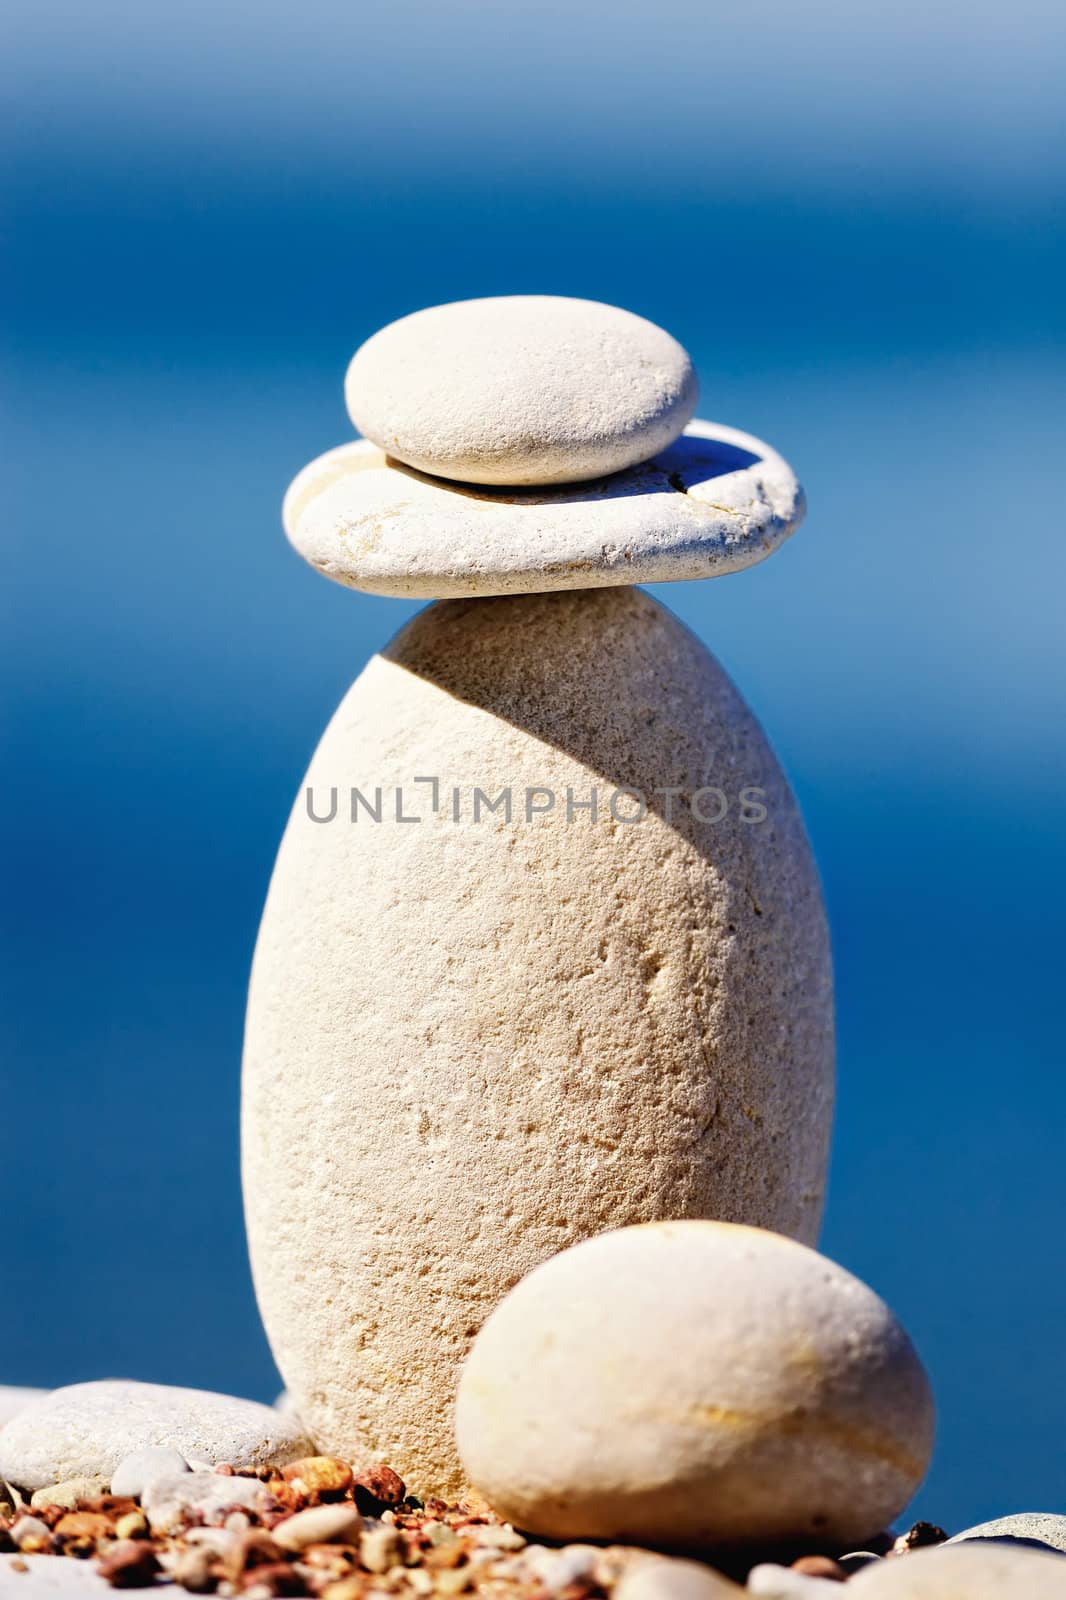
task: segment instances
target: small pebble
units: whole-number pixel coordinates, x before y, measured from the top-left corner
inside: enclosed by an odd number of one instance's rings
[[[383,1508],[390,1509],[400,1506],[405,1500],[406,1490],[404,1482],[395,1471],[386,1466],[374,1466],[353,1476],[353,1494],[356,1505],[366,1515],[373,1515]]]
[[[286,1465],[283,1469],[283,1477],[300,1493],[310,1496],[328,1497],[341,1495],[353,1485],[353,1475],[351,1467],[341,1460],[326,1456],[316,1456],[297,1460]]]
[[[115,1588],[142,1588],[150,1586],[155,1575],[160,1572],[160,1564],[152,1548],[142,1541],[118,1541],[106,1552],[96,1571]]]
[[[599,1547],[581,1544],[572,1544],[557,1550],[541,1547],[529,1553],[523,1564],[524,1570],[534,1577],[552,1594],[557,1594],[571,1584],[589,1577],[593,1572],[602,1554]]]
[[[828,1600],[832,1597],[841,1600],[842,1592],[839,1585],[844,1579],[798,1570],[795,1566],[787,1567],[770,1563],[755,1566],[749,1574],[747,1582],[748,1592],[768,1600]]]
[[[801,1575],[823,1578],[838,1582],[844,1582],[847,1575],[839,1563],[827,1556],[819,1554],[802,1556],[792,1563],[791,1570]]]
[[[81,1501],[94,1499],[107,1492],[107,1481],[98,1477],[78,1477],[37,1490],[31,1495],[30,1504],[33,1509],[54,1506],[72,1509]]]
[[[481,1548],[504,1551],[518,1551],[526,1547],[527,1542],[524,1537],[508,1524],[500,1525],[490,1524],[476,1527],[472,1531],[476,1544]]]
[[[115,1526],[115,1532],[118,1539],[128,1540],[146,1537],[149,1531],[147,1521],[142,1512],[138,1510],[134,1510],[123,1515],[117,1519]]]
[[[358,1544],[363,1522],[360,1512],[351,1504],[314,1506],[298,1512],[275,1525],[271,1532],[275,1542],[284,1550],[299,1551],[316,1544]]]
[[[362,1532],[359,1546],[361,1563],[371,1573],[382,1574],[403,1562],[403,1547],[399,1534],[394,1528],[382,1526]]]
[[[213,1592],[216,1585],[216,1580],[213,1574],[213,1555],[203,1546],[195,1546],[182,1552],[172,1568],[172,1577],[176,1583],[190,1592],[199,1594]]]
[[[150,1446],[125,1456],[116,1468],[111,1480],[111,1491],[112,1495],[139,1498],[150,1483],[162,1478],[184,1473],[190,1470],[185,1458],[177,1451],[167,1446]]]
[[[27,1515],[23,1515],[16,1520],[10,1530],[10,1536],[20,1550],[39,1550],[51,1548],[51,1531],[46,1523],[39,1518]]]
[[[701,1563],[662,1557],[649,1557],[635,1561],[625,1572],[613,1592],[613,1600],[738,1600],[744,1592],[724,1576]]]
[[[114,1524],[111,1518],[101,1513],[82,1511],[68,1511],[60,1518],[52,1530],[56,1539],[60,1541],[68,1552],[74,1547],[84,1553],[91,1552],[99,1540],[113,1536]]]

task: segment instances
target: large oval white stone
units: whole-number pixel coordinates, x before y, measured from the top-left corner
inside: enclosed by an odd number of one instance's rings
[[[463,1371],[456,1412],[457,1442],[469,1479],[501,1515],[539,1536],[698,1546],[848,1543],[879,1531],[902,1509],[925,1473],[932,1444],[932,1401],[923,1368],[899,1323],[876,1295],[844,1270],[791,1238],[726,1223],[687,1221],[624,1229],[592,1239],[543,1264],[514,1289],[483,1326]]]
[[[454,1492],[463,1484],[450,1427],[457,1370],[485,1316],[523,1273],[571,1243],[620,1224],[666,1217],[730,1217],[814,1240],[821,1212],[832,1095],[832,1010],[828,942],[817,876],[791,792],[756,722],[708,651],[667,611],[637,588],[441,603],[424,610],[358,678],[325,733],[284,835],[260,930],[247,1012],[243,1128],[246,1207],[257,1292],[270,1340],[298,1412],[321,1449],[344,1456],[385,1458],[416,1489]]]
[[[494,297],[456,302],[417,311],[379,330],[355,353],[344,385],[349,412],[358,430],[398,460],[433,475],[473,483],[521,486],[566,483],[599,477],[647,460],[674,440],[695,411],[698,389],[691,360],[680,344],[662,329],[631,312],[598,302],[557,296],[534,295]]]

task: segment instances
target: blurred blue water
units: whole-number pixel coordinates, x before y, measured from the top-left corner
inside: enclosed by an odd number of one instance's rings
[[[762,718],[796,782],[824,874],[836,941],[840,1020],[840,1101],[825,1248],[884,1292],[912,1329],[932,1372],[942,1414],[939,1454],[916,1510],[950,1524],[1027,1506],[1066,1509],[1063,1229],[1066,1102],[1060,1005],[1066,865],[1062,491],[1066,157],[1053,66],[1064,36],[1061,12],[1029,2],[1005,20],[984,6],[928,13],[759,4],[743,16],[691,5],[436,11],[408,0],[385,21],[329,4],[137,8],[111,0],[87,14],[68,4],[19,7],[2,73],[9,107],[6,548],[12,569],[2,651],[9,777],[0,794],[7,851],[4,1300],[2,1381],[54,1383],[116,1371],[269,1395],[276,1380],[253,1305],[244,1250],[235,1149],[243,989],[273,852],[305,763],[343,688],[413,608],[327,586],[288,552],[277,524],[282,489],[308,457],[348,436],[340,380],[354,344],[394,314],[445,298],[517,290],[591,294],[660,319],[692,349],[703,376],[703,412],[767,436],[798,464],[810,497],[809,524],[773,562],[735,579],[657,590],[723,659]]]

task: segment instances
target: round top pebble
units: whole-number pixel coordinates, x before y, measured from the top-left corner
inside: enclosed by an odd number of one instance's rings
[[[589,483],[537,491],[477,489],[427,476],[390,459],[377,445],[364,440],[339,447],[314,460],[294,479],[283,504],[283,524],[291,544],[317,572],[350,588],[401,598],[470,598],[708,578],[739,571],[770,556],[798,526],[804,512],[803,492],[787,462],[761,440],[721,424],[697,421],[652,460]]]
[[[699,388],[691,361],[683,347],[660,327],[630,312],[594,301],[541,295],[471,299],[417,311],[385,327],[358,349],[349,366],[345,387],[348,410],[357,428],[389,455],[424,472],[453,480],[483,484],[534,486],[577,482],[613,473],[650,458],[676,438],[694,413]]]

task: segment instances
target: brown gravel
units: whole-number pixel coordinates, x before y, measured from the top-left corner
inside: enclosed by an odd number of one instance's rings
[[[583,1557],[575,1566],[562,1559],[561,1550],[531,1543],[479,1502],[450,1503],[408,1496],[402,1480],[387,1466],[356,1473],[347,1462],[319,1455],[274,1468],[239,1474],[229,1466],[221,1476],[258,1477],[271,1497],[260,1513],[236,1506],[205,1528],[200,1512],[189,1511],[172,1532],[153,1534],[135,1499],[104,1495],[69,1507],[37,1507],[28,1523],[25,1507],[0,1505],[0,1547],[7,1570],[21,1570],[20,1553],[38,1552],[99,1561],[99,1573],[116,1589],[158,1588],[161,1576],[173,1581],[169,1591],[263,1600],[292,1596],[323,1600],[443,1600],[469,1595],[484,1600],[609,1600],[615,1584],[640,1551],[625,1546],[563,1547]],[[290,1551],[274,1535],[291,1516],[317,1506],[324,1525],[331,1520],[327,1507],[342,1511],[345,1503],[363,1515],[343,1542],[309,1544]],[[944,1539],[943,1529],[920,1522],[893,1542],[890,1534],[877,1544],[893,1558]],[[825,1554],[808,1554],[793,1561],[795,1571],[847,1583],[848,1574]],[[21,1518],[28,1531],[19,1538],[12,1536]]]

